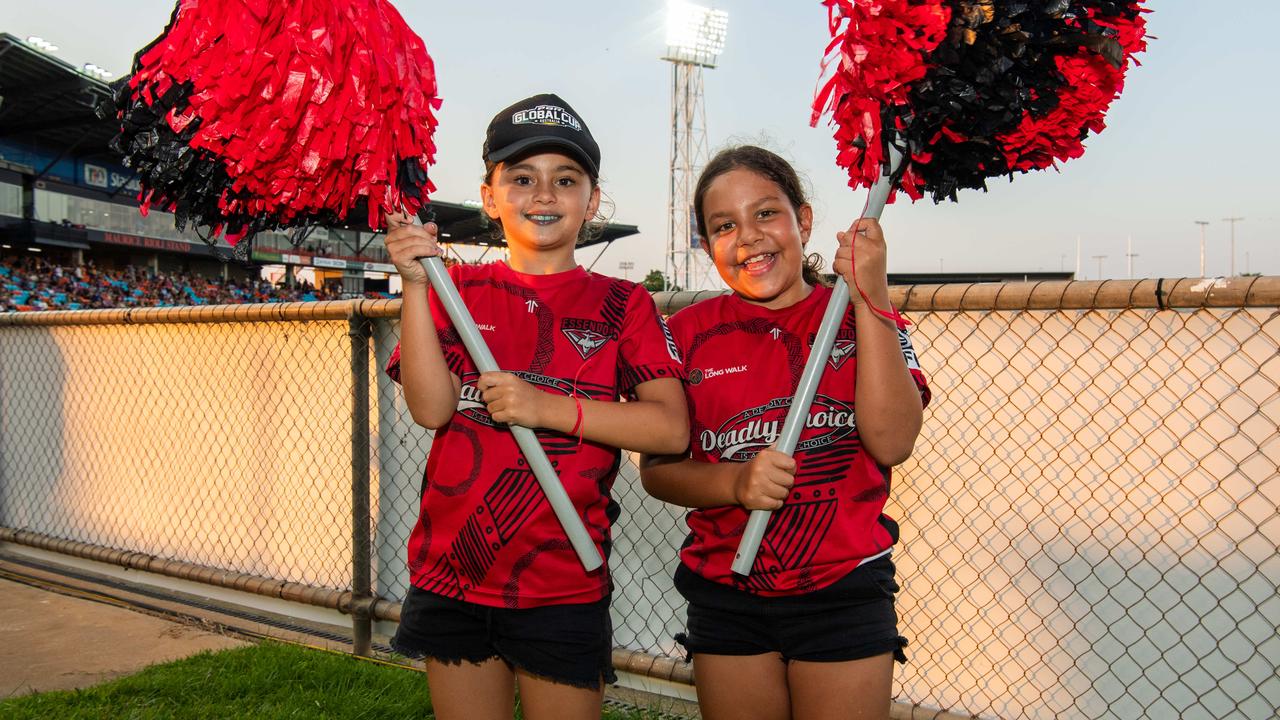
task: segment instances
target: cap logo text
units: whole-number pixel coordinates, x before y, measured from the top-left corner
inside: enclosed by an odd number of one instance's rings
[[[543,125],[565,127],[581,132],[582,128],[581,122],[565,109],[554,105],[540,105],[533,108],[520,110],[512,115],[511,122],[516,125],[534,124]]]

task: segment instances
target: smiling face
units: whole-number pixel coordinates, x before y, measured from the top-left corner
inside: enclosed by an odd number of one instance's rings
[[[707,235],[704,242],[722,279],[741,299],[773,309],[789,307],[807,296],[812,288],[803,281],[804,245],[808,241],[812,225],[812,208],[806,204],[795,208],[781,187],[756,171],[739,167],[727,171],[711,180],[703,196],[701,207]]]
[[[600,199],[599,189],[579,163],[568,156],[555,152],[544,152],[497,164],[480,190],[484,210],[491,219],[500,221],[507,244],[513,258],[531,257],[541,253],[566,254],[570,261],[582,226],[595,215]]]

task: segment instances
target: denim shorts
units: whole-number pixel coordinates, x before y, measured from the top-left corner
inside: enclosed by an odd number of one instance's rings
[[[477,663],[498,657],[511,667],[551,681],[582,688],[599,689],[602,681],[614,684],[617,680],[612,665],[612,631],[608,598],[594,603],[557,605],[520,609],[492,607],[456,600],[412,587],[402,606],[400,624],[391,644],[396,651],[408,657],[458,664],[464,661]]]
[[[892,653],[897,661],[904,662],[907,640],[898,633],[894,597],[898,590],[893,563],[887,555],[862,564],[832,585],[800,596],[763,597],[709,581],[680,563],[675,574],[676,589],[689,601],[687,631],[676,638],[693,656],[702,653],[718,655],[753,655],[776,652],[786,661],[842,662]]]

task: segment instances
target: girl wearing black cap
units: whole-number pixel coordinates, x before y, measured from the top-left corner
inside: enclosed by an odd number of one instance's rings
[[[483,150],[487,173],[480,190],[484,212],[502,231],[510,259],[482,265],[454,265],[449,271],[504,373],[477,373],[417,259],[439,254],[434,223],[418,227],[392,217],[386,245],[404,283],[401,342],[386,369],[402,386],[414,421],[436,431],[426,469],[419,519],[408,542],[411,587],[392,646],[405,655],[425,659],[434,710],[439,718],[510,718],[517,686],[525,718],[583,718],[600,716],[604,682],[613,682],[608,567],[585,573],[505,425],[536,428],[542,444],[594,540],[608,556],[610,523],[620,511],[608,495],[620,462],[620,447],[652,453],[680,452],[688,441],[688,425],[678,355],[649,294],[637,284],[590,273],[576,264],[573,250],[598,209],[600,152],[586,125],[567,103],[553,95],[538,95],[501,110],[489,126]]]

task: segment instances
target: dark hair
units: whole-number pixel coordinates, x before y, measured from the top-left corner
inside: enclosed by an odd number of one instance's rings
[[[694,194],[694,212],[698,231],[706,250],[710,251],[709,240],[703,208],[704,197],[711,183],[718,177],[735,169],[745,169],[756,173],[778,186],[784,193],[796,212],[808,204],[800,178],[791,164],[775,153],[755,145],[738,145],[721,150],[707,164],[699,177]],[[829,285],[821,272],[823,261],[820,255],[813,253],[806,256],[802,268],[802,279],[809,285]]]
[[[612,217],[604,215],[603,208],[605,200],[602,196],[601,206],[594,217],[585,221],[579,230],[576,245],[582,246],[601,236]],[[500,218],[492,218],[481,208],[480,217],[482,226],[488,226],[490,237],[495,241],[505,243],[505,232],[502,226]],[[498,164],[486,160],[483,183],[487,185],[492,184],[493,176]],[[599,179],[584,167],[584,172],[590,180],[592,190],[599,187]],[[518,161],[519,158],[514,158],[507,163]]]

